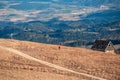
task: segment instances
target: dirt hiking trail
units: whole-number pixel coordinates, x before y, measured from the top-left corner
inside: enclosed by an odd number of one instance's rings
[[[106,80],[106,79],[98,77],[91,75],[87,74],[74,71],[70,69],[65,68],[58,65],[53,64],[42,60],[36,58],[26,54],[17,50],[3,46],[0,46],[0,48],[11,52],[15,54],[19,55],[30,60],[35,61],[42,64],[46,65],[50,67],[56,68],[56,69],[69,72],[80,75],[92,78],[98,80]]]

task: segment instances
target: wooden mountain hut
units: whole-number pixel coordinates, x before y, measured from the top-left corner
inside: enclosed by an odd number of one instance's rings
[[[115,53],[115,49],[111,41],[103,40],[96,40],[93,45],[91,49],[105,52]]]

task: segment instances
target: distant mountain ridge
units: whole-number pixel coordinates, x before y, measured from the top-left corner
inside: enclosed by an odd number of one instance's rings
[[[59,23],[60,22],[54,23],[56,22],[50,23],[52,22],[48,23],[37,21],[32,21],[34,22],[23,23],[19,23],[17,24],[8,22],[0,25],[0,37],[3,38],[11,38],[11,33],[13,39],[25,40],[39,42],[45,43],[56,44],[62,43],[68,41],[80,41],[79,47],[80,46],[82,45],[82,41],[85,40],[86,42],[86,44],[90,42],[95,40],[96,39],[103,39],[118,40],[119,42],[120,38],[120,21],[113,22],[101,24],[95,24],[91,25],[91,23],[83,24],[79,26],[75,26],[75,27],[73,26],[79,24],[79,22],[72,22],[74,23],[69,22]],[[1,23],[3,23],[2,21]]]

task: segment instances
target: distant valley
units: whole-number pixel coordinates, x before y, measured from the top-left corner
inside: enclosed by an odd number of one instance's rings
[[[63,43],[68,41],[79,42],[79,45],[73,45],[76,46],[82,46],[83,41],[85,41],[85,45],[89,44],[89,43],[94,41],[96,39],[106,39],[111,40],[118,41],[119,44],[120,42],[120,22],[118,21],[109,23],[99,24],[95,24],[91,25],[90,23],[78,22],[48,22],[32,21],[34,22],[21,23],[17,23],[17,24],[10,22],[1,22],[0,26],[0,37],[3,38],[9,38],[21,40],[25,40],[37,42],[44,43],[54,44],[58,44]],[[72,44],[71,46],[73,46]]]
[[[66,43],[70,43],[71,44],[67,46],[77,46],[90,45],[97,39],[103,39],[112,40],[114,44],[120,44],[120,7],[119,5],[120,1],[118,0],[113,0],[115,1],[109,0],[76,0],[78,1],[70,0],[34,0],[36,1],[28,0],[24,0],[19,1],[15,0],[7,0],[5,1],[0,1],[0,38],[9,38],[21,40],[25,40],[43,43],[55,44],[59,44],[66,45]]]

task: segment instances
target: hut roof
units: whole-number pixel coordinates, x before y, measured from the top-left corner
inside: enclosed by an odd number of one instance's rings
[[[93,45],[92,48],[93,49],[100,50],[104,51],[109,43],[110,42],[112,41],[102,40],[96,40]]]

